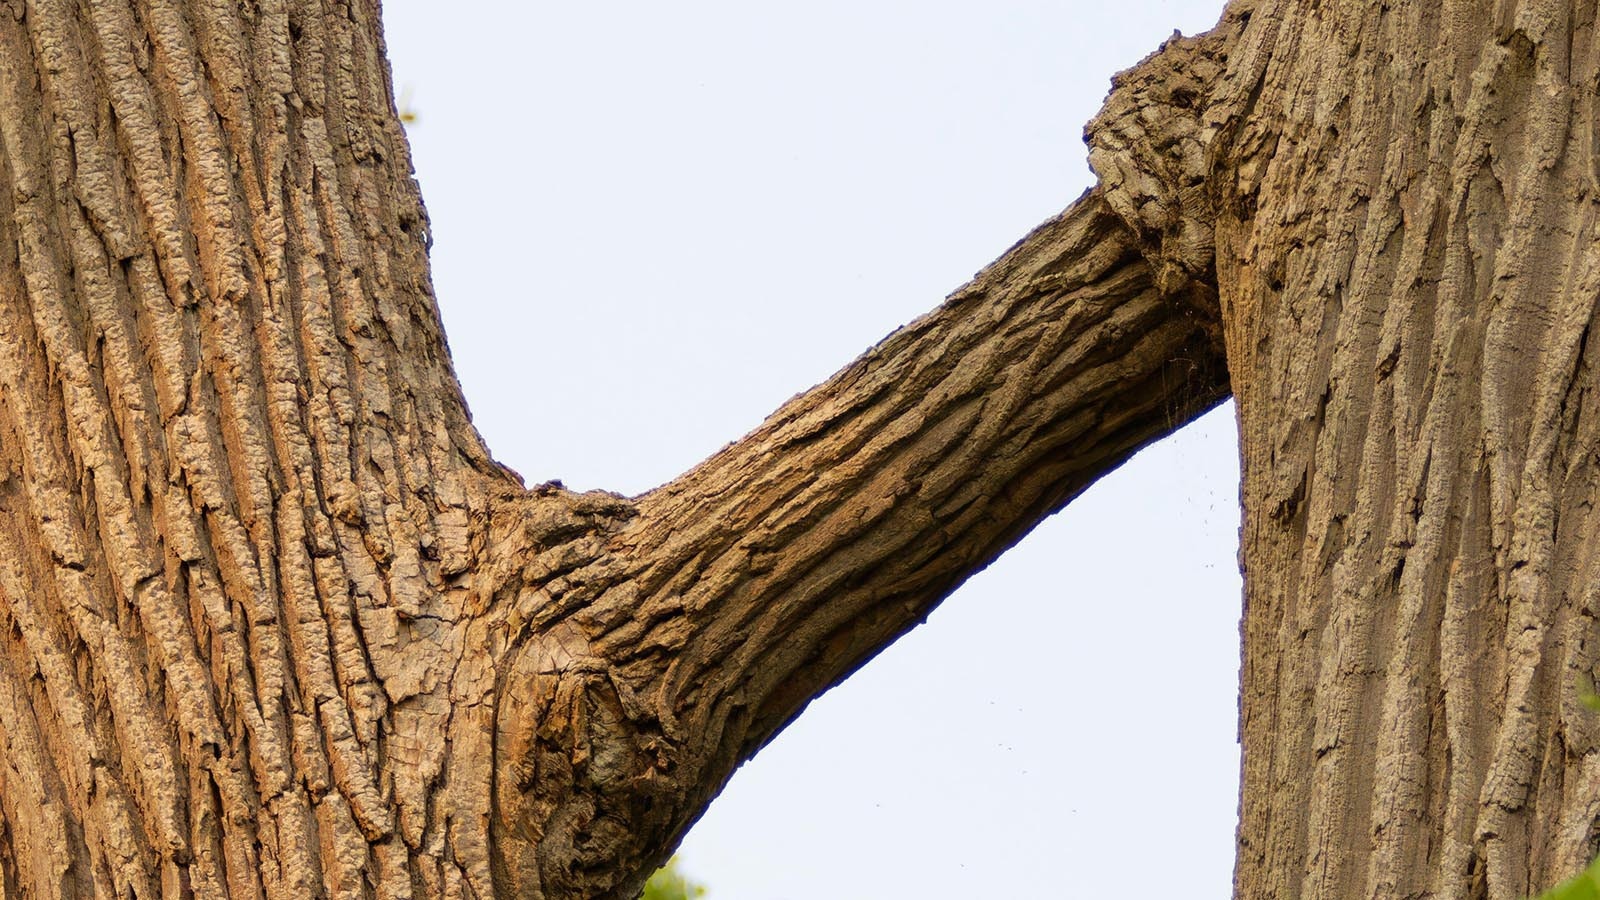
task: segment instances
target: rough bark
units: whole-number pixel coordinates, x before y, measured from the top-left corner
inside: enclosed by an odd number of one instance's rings
[[[1239,400],[1244,482],[1244,775],[1236,891],[1240,897],[1520,897],[1571,873],[1600,844],[1600,731],[1580,700],[1597,670],[1599,434],[1591,341],[1600,289],[1596,6],[1579,0],[1244,0],[1206,37],[1175,41],[1121,78],[1089,137],[1102,184],[941,305],[681,479],[639,498],[522,488],[481,447],[452,377],[426,275],[426,221],[411,182],[372,5],[0,2],[0,895],[628,897],[733,769],[816,696],[922,617],[950,589],[1143,442],[1173,429],[1232,389]]]
[[[1235,2],[1221,26],[1227,66],[1212,82],[1189,158],[1204,160],[1201,191],[1177,177],[1160,135],[1121,125],[1106,141],[1101,173],[1151,197],[1181,258],[1213,252],[1241,429],[1246,593],[1242,698],[1243,783],[1236,894],[1248,898],[1522,898],[1577,871],[1600,844],[1600,724],[1580,701],[1600,662],[1597,492],[1596,305],[1600,297],[1599,50],[1594,2],[1535,0],[1320,3],[1316,0]],[[1173,43],[1133,79],[1168,86],[1192,74],[1206,41]],[[1107,114],[1125,122],[1115,96]]]
[[[817,695],[920,620],[948,591],[1139,446],[1182,425],[1227,393],[1206,216],[1152,203],[1133,177],[1082,197],[944,303],[690,473],[638,499],[523,486],[491,460],[470,424],[448,361],[426,270],[427,229],[392,101],[374,3],[0,0],[0,897],[629,897],[733,770]],[[1160,122],[1107,126],[1132,148],[1155,132],[1199,150],[1193,101]]]

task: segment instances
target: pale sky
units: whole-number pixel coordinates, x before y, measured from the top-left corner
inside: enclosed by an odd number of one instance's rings
[[[388,0],[384,4],[396,84],[411,91],[413,156],[432,221],[434,278],[455,360],[476,421],[497,456],[528,479],[637,494],[678,474],[944,296],[1090,184],[1080,128],[1101,104],[1111,74],[1150,53],[1176,28],[1190,35],[1215,23],[1221,0],[910,2],[454,3]],[[1229,897],[1237,798],[1238,572],[1237,453],[1231,404],[1115,472],[954,595],[922,626],[811,707],[735,778],[682,845],[681,863],[720,900],[1091,898],[1176,892],[1199,899]]]

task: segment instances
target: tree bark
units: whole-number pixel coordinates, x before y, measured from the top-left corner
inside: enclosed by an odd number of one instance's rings
[[[1160,169],[1157,141],[1115,158],[1185,216],[1189,247],[1213,246],[1232,385],[1238,404],[1244,484],[1245,654],[1241,703],[1244,764],[1236,896],[1255,898],[1523,898],[1578,871],[1600,845],[1600,730],[1581,700],[1600,663],[1597,527],[1596,305],[1600,290],[1596,5],[1538,0],[1326,3],[1315,0],[1265,0],[1230,5],[1225,69],[1208,95],[1198,134],[1205,189],[1188,193]]]
[[[945,302],[688,474],[639,498],[523,485],[492,461],[471,425],[450,365],[426,271],[427,228],[391,95],[375,3],[0,0],[0,897],[630,897],[736,767],[814,698],[921,619],[950,590],[1139,446],[1186,423],[1228,392],[1208,218],[1149,198],[1133,176],[1082,197]],[[1195,151],[1198,109],[1162,94],[1159,120],[1106,126],[1130,147],[1158,132]],[[1200,96],[1220,65],[1208,56]]]
[[[1238,0],[1211,34],[1175,41],[1122,77],[1088,135],[1101,185],[1017,245],[967,287],[692,472],[640,498],[520,486],[481,446],[452,375],[426,273],[427,231],[392,102],[374,4],[0,1],[0,820],[0,896],[629,897],[731,772],[815,697],[915,623],[952,588],[1107,469],[1233,391],[1239,402],[1244,488],[1243,770],[1237,896],[1519,898],[1574,872],[1600,845],[1600,732],[1581,700],[1600,664],[1594,341],[1600,274],[1596,6],[1555,0]]]

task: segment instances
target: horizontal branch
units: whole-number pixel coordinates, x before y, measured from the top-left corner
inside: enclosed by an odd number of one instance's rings
[[[1041,521],[1146,444],[1186,424],[1229,393],[1213,290],[1196,280],[1160,290],[1144,247],[1096,191],[1026,237],[937,310],[896,332],[829,380],[786,404],[757,429],[678,479],[633,501],[600,493],[576,495],[549,484],[511,501],[489,538],[497,563],[480,583],[503,603],[486,600],[485,634],[508,634],[496,719],[497,831],[504,884],[526,895],[628,897],[638,887],[615,865],[642,878],[743,762],[814,698],[923,619],[938,602]]]
[[[935,311],[898,331],[819,387],[791,400],[756,430],[678,479],[639,499],[636,523],[619,538],[638,567],[627,594],[638,599],[609,618],[597,607],[596,650],[625,673],[654,688],[658,710],[715,755],[746,759],[808,702],[924,618],[939,601],[1047,517],[1143,446],[1176,430],[1227,396],[1228,384],[1212,290],[1192,282],[1175,294],[1160,291],[1135,239],[1096,192],[1031,233]]]

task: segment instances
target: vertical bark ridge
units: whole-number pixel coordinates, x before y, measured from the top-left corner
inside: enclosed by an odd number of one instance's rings
[[[72,832],[60,806],[50,802],[61,788],[41,782],[36,773],[51,773],[53,766],[45,755],[45,742],[34,721],[32,705],[21,684],[8,665],[0,667],[0,714],[6,718],[5,741],[0,747],[0,800],[7,826],[5,844],[28,847],[34,859],[24,866],[27,891],[40,896],[66,894],[62,885],[51,881],[64,878],[71,870],[74,845],[82,842],[83,836]],[[16,869],[8,864],[0,880],[9,883],[0,896],[9,895],[15,888]],[[4,854],[9,864],[14,852]]]
[[[124,894],[288,897],[492,893],[483,841],[453,834],[433,810],[451,764],[450,677],[464,654],[465,575],[483,549],[470,536],[493,496],[517,487],[489,458],[466,419],[426,281],[426,226],[391,103],[374,4],[327,10],[310,2],[260,4],[41,0],[0,9],[0,337],[0,451],[7,541],[0,554],[5,701],[32,711],[0,723],[0,761],[41,794],[6,791],[7,877],[41,897],[74,896],[105,884]],[[489,801],[480,761],[457,790]]]
[[[1586,498],[1594,482],[1593,342],[1600,269],[1595,156],[1595,11],[1591,3],[1483,2],[1348,4],[1334,8],[1288,0],[1260,5],[1234,48],[1213,165],[1234,177],[1216,181],[1218,275],[1242,433],[1247,581],[1242,736],[1245,752],[1237,889],[1241,897],[1521,897],[1567,876],[1596,850],[1594,726],[1578,695],[1594,674],[1594,522]]]

